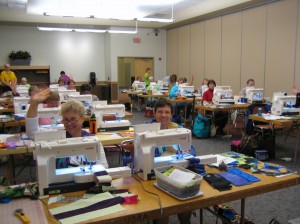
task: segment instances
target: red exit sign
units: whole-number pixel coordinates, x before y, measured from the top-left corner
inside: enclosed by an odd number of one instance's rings
[[[134,39],[133,37],[133,42],[136,43],[140,43],[141,42],[141,38],[135,37]]]

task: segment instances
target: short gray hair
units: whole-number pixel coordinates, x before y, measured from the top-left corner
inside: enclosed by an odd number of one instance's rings
[[[68,112],[73,112],[81,116],[84,116],[85,114],[85,109],[82,103],[76,100],[68,100],[66,103],[62,104],[61,109],[61,113],[62,115]]]

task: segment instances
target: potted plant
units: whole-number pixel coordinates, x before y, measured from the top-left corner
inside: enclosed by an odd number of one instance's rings
[[[29,52],[25,51],[13,51],[11,52],[10,52],[9,56],[11,66],[12,65],[30,65],[31,60],[31,56]]]

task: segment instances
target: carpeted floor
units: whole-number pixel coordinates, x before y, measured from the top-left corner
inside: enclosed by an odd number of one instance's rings
[[[251,218],[256,224],[268,224],[271,219],[275,217],[280,221],[280,224],[288,224],[288,220],[296,218],[300,216],[300,185],[298,186],[292,187],[252,197],[246,199],[246,216]],[[214,154],[222,152],[230,151],[231,140],[236,139],[240,139],[243,131],[243,123],[241,119],[235,128],[231,125],[227,125],[226,129],[230,127],[229,131],[232,136],[231,138],[224,138],[224,136],[215,136],[214,138],[202,139],[193,138],[193,144],[196,149],[197,155]],[[284,142],[285,135],[279,134],[276,138],[276,159],[272,159],[270,162],[281,164],[294,171],[300,173],[300,160],[299,155],[296,163],[283,161],[279,158],[286,157],[293,158],[296,141],[296,137],[288,137],[287,142]],[[17,183],[21,183],[36,180],[34,161],[29,161],[29,163],[21,173],[17,177]],[[144,113],[140,112],[133,112],[134,116],[130,120],[133,125],[149,122],[152,118],[144,117]],[[107,158],[111,167],[119,166],[118,159],[114,153],[108,153]],[[216,223],[216,218],[206,211],[204,211],[204,224],[212,224]],[[191,224],[199,223],[199,210],[195,211],[196,216],[192,215]],[[226,204],[234,207],[240,212],[240,201],[234,201]],[[175,224],[179,223],[177,216],[171,216],[169,223]],[[21,169],[25,160],[22,156],[19,160],[19,166],[16,173]],[[4,169],[5,163],[0,166],[0,175],[4,175]],[[221,223],[220,219],[218,223]]]

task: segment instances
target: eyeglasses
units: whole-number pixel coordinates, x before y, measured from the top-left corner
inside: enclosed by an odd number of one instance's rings
[[[64,124],[70,124],[68,123],[73,124],[74,124],[78,122],[79,119],[73,118],[69,119],[71,120],[64,118],[61,122]]]

